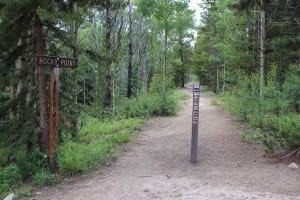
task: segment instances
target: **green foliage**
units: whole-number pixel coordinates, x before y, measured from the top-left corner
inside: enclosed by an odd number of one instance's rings
[[[295,78],[294,76],[289,76],[283,85],[283,89],[281,91],[277,81],[278,73],[278,69],[274,64],[267,77],[267,84],[264,88],[264,96],[261,102],[259,101],[258,88],[258,79],[255,77],[243,79],[243,82],[230,93],[226,93],[222,98],[225,103],[226,110],[231,114],[238,116],[250,125],[250,131],[241,135],[247,142],[260,141],[266,148],[266,152],[270,153],[273,152],[281,152],[279,151],[299,148],[300,144],[300,120],[299,113],[295,112],[298,109],[294,109],[292,113],[290,108],[295,108],[295,103],[298,101],[292,98],[291,92],[296,95],[298,91],[298,86],[292,85],[297,82],[299,78]],[[290,99],[287,94],[291,95]],[[294,90],[290,90],[291,86]]]
[[[131,98],[132,99],[126,99],[123,104],[123,105],[118,108],[118,115],[131,118],[132,117],[146,117],[152,114],[150,109],[149,106],[149,102],[153,100],[152,99],[150,95],[139,95],[139,96]]]
[[[299,114],[300,110],[300,65],[295,65],[291,67],[287,74],[287,77],[283,85],[283,97],[289,101],[289,108],[292,110],[296,110]]]
[[[106,160],[108,158],[111,148],[110,144],[107,144],[103,142],[95,141],[87,144],[85,143],[78,143],[70,141],[65,144],[61,145],[58,152],[58,165],[60,171],[67,174],[71,174],[80,172],[84,172],[91,168],[95,166],[99,163]]]
[[[47,159],[47,155],[43,153],[36,149],[28,156],[23,160],[18,161],[17,163],[18,169],[19,169],[22,176],[22,179],[26,179],[33,175],[38,171],[41,169],[46,169],[48,166]]]
[[[151,100],[149,104],[149,108],[152,114],[155,115],[175,115],[179,108],[179,99],[184,98],[184,94],[173,91],[170,91],[166,96],[162,95],[154,94],[151,96]]]
[[[10,148],[6,147],[2,147],[1,149],[0,147],[0,166],[2,166],[6,164],[7,164],[8,158],[9,158]]]
[[[105,161],[116,154],[117,144],[120,144],[129,142],[132,134],[143,125],[143,120],[138,118],[120,119],[122,120],[110,121],[106,120],[102,122],[94,118],[89,117],[85,117],[83,121],[83,126],[79,133],[77,141],[69,141],[61,145],[60,146],[58,152],[58,162],[59,170],[64,173],[68,174],[69,173],[74,174],[72,173],[84,172],[100,163]]]
[[[221,96],[221,99],[226,102],[225,106],[227,111],[231,114],[235,115],[248,122],[250,121],[248,120],[255,118],[259,113],[259,103],[258,98],[259,100],[258,87],[258,80],[257,76],[252,76],[250,77],[241,77],[239,81],[239,85],[233,91],[232,89],[232,93],[226,93],[225,95]]]
[[[59,179],[58,175],[54,174],[51,173],[48,169],[44,169],[42,168],[33,175],[32,179],[34,184],[39,185],[37,186],[54,185]]]
[[[300,144],[300,115],[298,114],[290,114],[288,115],[271,116],[269,117],[264,119],[263,122],[264,131],[263,138],[263,143],[266,147],[268,152],[279,152],[283,149],[294,149],[299,148]]]
[[[9,192],[12,188],[13,187],[21,183],[22,179],[21,172],[17,167],[16,165],[10,165],[3,168],[0,168],[0,195],[3,195]]]
[[[179,100],[183,100],[186,99],[186,95],[184,95],[181,91],[177,90],[173,90],[164,95],[159,95],[158,93],[154,92],[149,94],[145,94],[126,100],[123,105],[118,108],[118,114],[119,116],[128,118],[133,117],[143,117],[143,118],[154,115],[175,115],[179,108],[179,103],[178,105]]]
[[[241,133],[241,135],[243,139],[244,140],[248,143],[255,143],[259,142],[263,139],[263,135],[261,134],[263,134],[260,128],[256,128],[254,129],[250,127],[246,127],[249,128],[245,131]]]

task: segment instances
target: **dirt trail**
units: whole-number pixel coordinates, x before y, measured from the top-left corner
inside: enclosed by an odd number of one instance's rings
[[[226,200],[265,200],[269,199],[282,200],[300,200],[300,170],[292,170],[287,167],[287,163],[279,163],[261,156],[263,152],[259,146],[245,143],[241,140],[239,131],[232,119],[224,114],[219,107],[210,105],[211,95],[201,92],[200,102],[199,143],[200,147],[198,154],[199,162],[195,164],[190,164],[191,116],[191,109],[192,101],[191,97],[183,106],[182,110],[174,117],[155,117],[148,121],[143,130],[134,141],[127,145],[126,150],[111,166],[96,170],[87,178],[75,178],[74,182],[66,181],[57,187],[48,187],[36,192],[34,199],[47,200],[61,199],[68,200],[80,199],[97,200],[108,200],[175,199]],[[185,89],[191,96],[191,90]]]

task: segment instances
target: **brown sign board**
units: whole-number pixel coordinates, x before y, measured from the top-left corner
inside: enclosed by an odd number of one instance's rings
[[[37,56],[37,65],[40,66],[44,66],[59,67],[76,68],[77,66],[77,59],[73,58],[62,58],[58,57],[44,56]]]

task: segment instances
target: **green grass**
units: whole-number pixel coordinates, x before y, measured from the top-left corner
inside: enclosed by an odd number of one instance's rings
[[[102,162],[106,161],[110,158],[115,157],[117,153],[117,149],[119,144],[130,142],[132,134],[142,126],[145,120],[138,118],[132,118],[115,121],[106,121],[102,122],[95,118],[87,117],[84,121],[84,125],[79,134],[78,139],[73,141],[69,141],[63,144],[59,147],[58,154],[58,163],[60,171],[67,174],[71,174],[81,172],[86,172],[86,171]]]
[[[41,169],[37,172],[36,172],[32,178],[34,184],[39,185],[37,186],[53,185],[59,181],[59,176],[55,174],[50,173],[50,171],[46,169]]]

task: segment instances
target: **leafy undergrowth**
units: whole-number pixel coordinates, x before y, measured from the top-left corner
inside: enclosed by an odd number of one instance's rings
[[[189,97],[177,89],[165,95],[151,94],[138,96],[125,101],[121,107],[116,108],[117,111],[115,119],[100,119],[93,117],[93,113],[86,113],[81,116],[78,121],[78,132],[73,136],[60,132],[61,142],[58,147],[57,160],[59,170],[59,174],[52,174],[49,170],[47,160],[47,155],[36,149],[29,155],[25,155],[24,151],[19,152],[23,152],[22,156],[17,157],[17,162],[13,164],[0,168],[0,197],[12,192],[20,196],[30,196],[31,192],[31,185],[41,186],[48,185],[54,185],[61,181],[62,177],[72,175],[78,173],[84,173],[98,165],[106,162],[117,157],[121,144],[129,142],[134,134],[142,127],[146,118],[155,115],[174,115],[180,109],[179,100],[184,100]],[[3,153],[1,159],[6,160],[8,155],[7,150],[2,148]],[[31,183],[23,186],[25,180]]]
[[[227,95],[221,97],[224,103],[223,105],[228,113],[237,116],[245,123],[246,127],[246,131],[242,133],[243,139],[250,143],[257,142],[263,144],[265,148],[265,152],[268,154],[279,154],[279,153],[292,151],[300,147],[300,114],[293,112],[286,112],[278,113],[267,111],[259,113],[259,107],[257,104],[257,100],[249,98],[246,99],[247,103],[240,103],[241,99],[231,95]],[[272,103],[266,102],[270,104]]]
[[[90,117],[86,117],[83,128],[80,131],[77,140],[69,141],[59,147],[58,154],[58,164],[60,172],[67,174],[71,174],[81,172],[85,172],[90,169],[94,167],[100,163],[105,161],[110,158],[116,157],[118,144],[126,143],[130,141],[132,134],[136,131],[140,129],[144,122],[144,120],[140,118],[133,118],[125,119],[118,121],[106,121],[102,122],[95,118]]]

